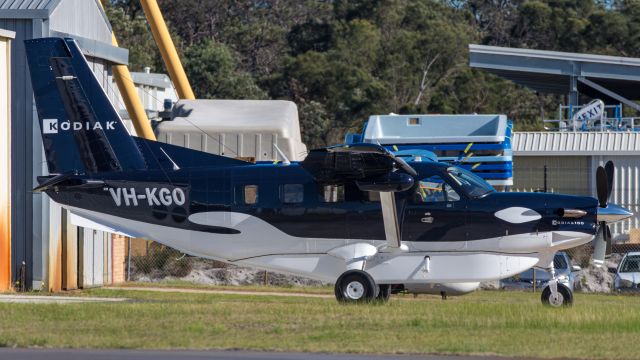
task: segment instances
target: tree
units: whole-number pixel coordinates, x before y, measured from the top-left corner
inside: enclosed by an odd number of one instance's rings
[[[257,86],[253,78],[247,73],[239,69],[237,56],[225,45],[209,40],[205,40],[187,48],[183,58],[185,68],[196,96],[203,99],[266,99],[266,93]]]
[[[118,6],[107,6],[106,11],[114,33],[119,42],[119,46],[129,50],[129,67],[131,71],[142,71],[146,66],[150,67],[153,71],[160,72],[164,69],[159,52],[157,48],[150,32],[147,28],[146,20],[143,14],[139,13],[133,17],[126,13],[127,5],[120,2]]]
[[[363,121],[373,114],[400,113],[504,113],[514,120],[517,129],[540,129],[541,113],[554,113],[561,100],[557,95],[539,94],[483,71],[468,68],[468,44],[475,43],[489,45],[634,56],[640,56],[640,0],[372,0],[242,0],[238,1],[218,0],[159,0],[162,10],[195,91],[200,98],[258,98],[287,99],[298,103],[303,137],[312,147],[341,142],[346,131],[360,130]],[[130,49],[130,64],[136,71],[150,65],[155,71],[162,71],[163,66],[137,0],[111,0],[112,4],[107,10],[121,43]]]

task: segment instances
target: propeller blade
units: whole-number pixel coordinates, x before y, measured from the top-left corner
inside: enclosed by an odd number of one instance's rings
[[[612,189],[614,181],[614,165],[612,161],[608,161],[605,165],[605,171],[607,175],[607,202],[608,204],[612,191]]]
[[[608,197],[607,195],[608,191],[608,187],[607,174],[605,169],[601,166],[597,168],[596,177],[596,187],[599,204],[600,207],[605,208],[608,202]]]
[[[601,224],[600,228],[596,237],[594,241],[594,251],[592,259],[592,264],[599,268],[604,265],[604,262],[606,250],[606,242],[604,232],[607,225]]]
[[[603,233],[605,236],[604,240],[606,244],[605,258],[609,257],[612,253],[612,237],[610,228],[607,224]]]

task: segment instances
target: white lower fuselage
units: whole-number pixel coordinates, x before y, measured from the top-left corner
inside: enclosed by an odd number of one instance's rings
[[[83,209],[66,207],[74,214],[88,220],[84,225],[90,225],[92,221],[100,229],[154,240],[188,254],[245,266],[303,276],[327,282],[334,282],[346,270],[356,268],[366,270],[378,284],[460,283],[496,280],[512,276],[534,266],[547,267],[557,251],[585,244],[593,239],[593,235],[580,232],[556,231],[522,234],[469,241],[441,242],[402,242],[407,247],[405,251],[387,248],[387,240],[333,239],[294,237],[283,232],[263,220],[247,214],[232,212],[210,212],[193,214],[188,218],[192,223],[213,226],[220,226],[238,230],[241,234],[222,234],[196,231],[147,223]],[[354,244],[367,248],[377,247],[375,254],[364,257],[356,254],[350,260],[348,256],[335,256],[336,249],[344,248],[350,252]]]

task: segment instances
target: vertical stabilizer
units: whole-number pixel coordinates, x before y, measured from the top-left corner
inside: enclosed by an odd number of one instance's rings
[[[145,161],[133,138],[128,133],[115,109],[91,70],[74,39],[50,38],[43,38],[25,41],[27,56],[49,172],[53,174],[73,171],[90,173],[146,169]]]

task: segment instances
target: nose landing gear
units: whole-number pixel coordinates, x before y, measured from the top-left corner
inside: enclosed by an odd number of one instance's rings
[[[541,300],[543,304],[553,307],[570,307],[573,303],[573,294],[571,290],[566,286],[558,282],[558,280],[555,275],[555,270],[553,261],[552,260],[550,266],[547,271],[551,274],[551,279],[548,284],[543,290],[541,296]]]

